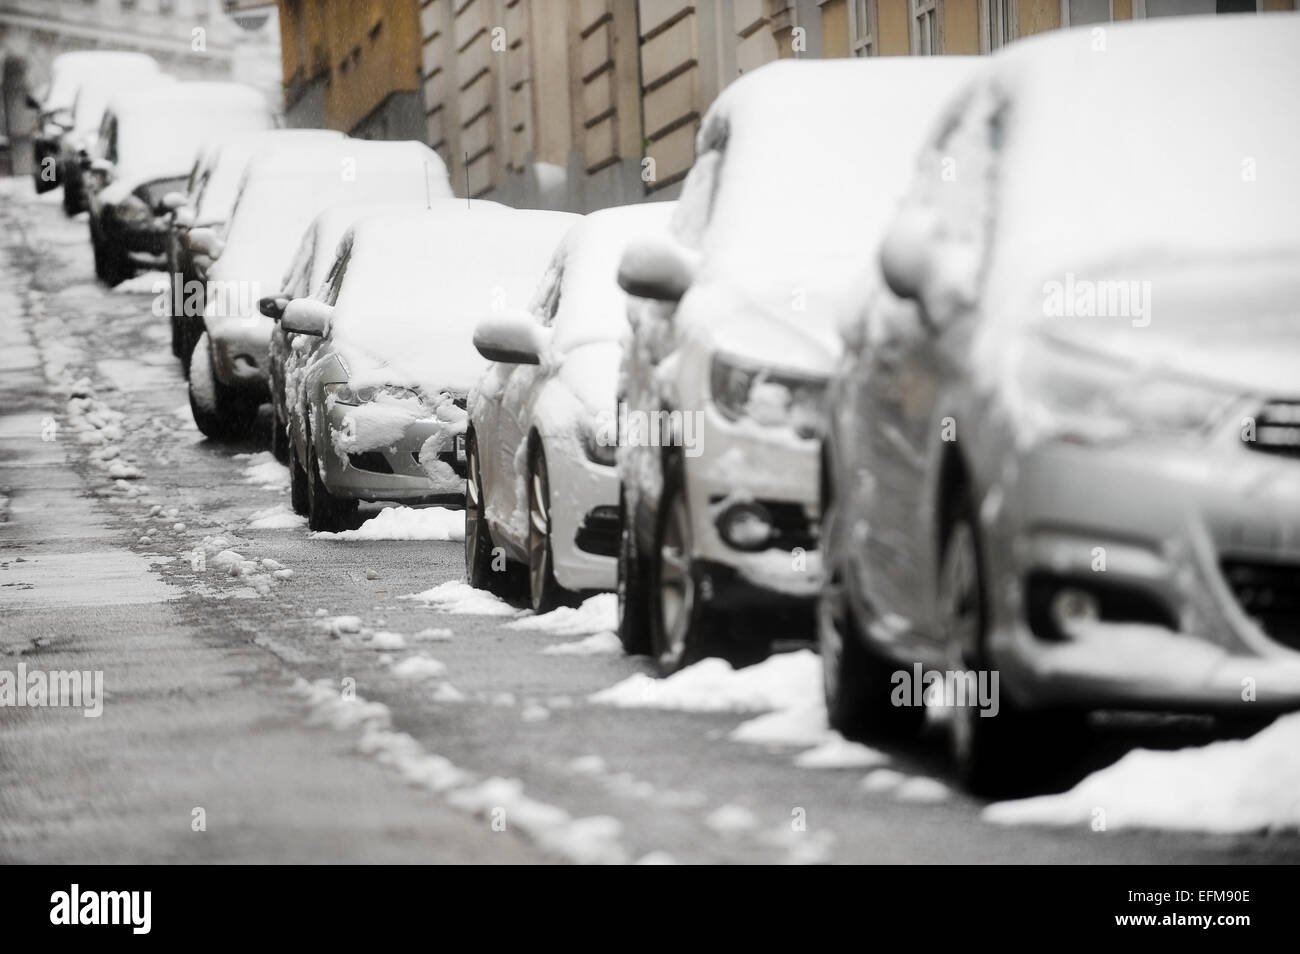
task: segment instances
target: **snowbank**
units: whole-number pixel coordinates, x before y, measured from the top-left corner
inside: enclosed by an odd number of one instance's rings
[[[491,593],[471,587],[463,581],[448,581],[416,594],[402,596],[398,599],[421,602],[441,612],[464,615],[513,616],[519,611]]]
[[[375,540],[389,540],[412,541],[418,540],[457,541],[464,539],[464,512],[438,507],[423,508],[391,507],[383,510],[354,530],[335,532],[317,532],[310,534],[313,538],[344,541]]]

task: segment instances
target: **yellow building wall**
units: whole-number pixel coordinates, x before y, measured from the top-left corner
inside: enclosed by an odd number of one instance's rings
[[[1122,20],[1128,20],[1132,18],[1132,0],[1112,0],[1113,14],[1113,19],[1117,21]]]
[[[942,6],[943,26],[943,50],[944,54],[967,54],[974,55],[980,53],[979,32],[979,0],[943,0]]]
[[[1295,4],[1294,0],[1263,0],[1263,10],[1267,12],[1272,11],[1290,11],[1295,9]]]
[[[910,49],[908,0],[877,0],[877,27],[879,35],[878,48],[881,55],[909,55]]]
[[[1019,36],[1025,36],[1060,27],[1060,11],[1059,0],[1018,0]]]
[[[847,0],[829,0],[821,6],[822,50],[823,56],[830,58],[839,58],[851,56],[851,48],[849,30],[849,17]]]

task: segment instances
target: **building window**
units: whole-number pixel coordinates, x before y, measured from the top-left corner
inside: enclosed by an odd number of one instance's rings
[[[1256,0],[1216,0],[1216,13],[1220,14],[1235,13],[1250,13],[1257,12]]]
[[[1012,41],[1016,35],[1015,28],[1016,6],[1015,0],[980,0],[981,24],[981,52],[992,52]]]
[[[938,34],[937,0],[911,0],[912,18],[911,42],[913,55],[934,55],[941,52],[941,46]]]
[[[878,54],[876,39],[876,0],[852,0],[849,9],[849,22],[851,55],[857,57],[873,56]]]

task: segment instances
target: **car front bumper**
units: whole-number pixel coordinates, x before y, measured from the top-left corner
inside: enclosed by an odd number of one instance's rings
[[[341,454],[334,445],[332,434],[347,430],[347,417],[351,407],[337,404],[325,411],[326,446],[319,449],[326,487],[335,495],[369,501],[398,501],[409,503],[463,504],[465,468],[463,435],[451,450],[438,456],[449,469],[445,480],[435,481],[420,462],[419,455],[426,441],[440,432],[444,425],[432,420],[415,421],[407,426],[400,440],[388,447]]]

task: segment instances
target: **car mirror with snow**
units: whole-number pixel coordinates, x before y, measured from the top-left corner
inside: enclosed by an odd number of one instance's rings
[[[903,207],[893,220],[881,245],[880,262],[883,277],[890,290],[900,298],[916,300],[920,297],[931,265],[929,251],[933,238],[935,218],[917,205]]]
[[[641,298],[672,302],[679,301],[693,282],[697,264],[695,254],[667,235],[642,236],[628,243],[621,258],[618,271],[618,282],[621,288],[630,295]]]
[[[186,204],[187,198],[183,193],[176,191],[165,193],[161,202],[161,207],[167,211],[174,212]]]
[[[290,300],[287,296],[279,295],[261,297],[259,301],[259,309],[261,314],[279,322],[283,317]]]
[[[177,225],[183,228],[189,228],[194,225],[195,217],[193,209],[187,206],[174,210],[174,220]]]
[[[281,327],[288,332],[323,337],[328,334],[333,311],[333,307],[318,300],[306,298],[300,298],[289,301],[280,320]]]
[[[224,248],[224,242],[212,228],[201,227],[188,230],[186,241],[190,249],[195,252],[213,259],[219,258]]]
[[[89,160],[89,169],[94,172],[102,174],[106,176],[111,175],[114,168],[113,164],[107,160],[102,158],[94,158]]]
[[[541,357],[546,347],[546,330],[540,326],[532,314],[525,311],[512,311],[500,314],[495,314],[480,322],[474,332],[473,344],[481,355],[489,360],[503,363],[536,365],[541,363]]]

